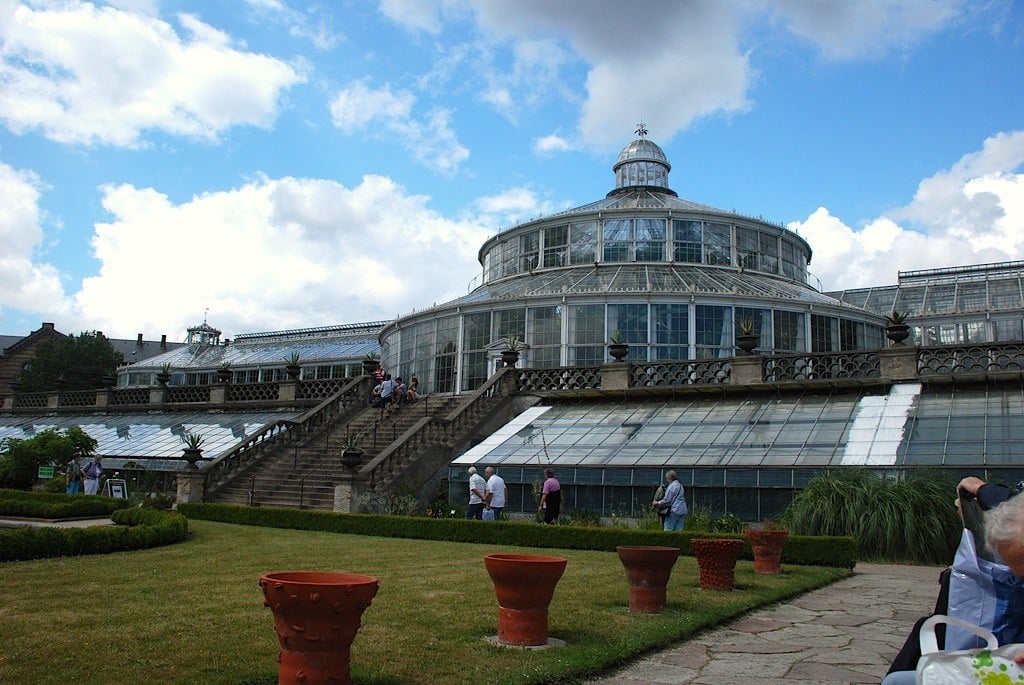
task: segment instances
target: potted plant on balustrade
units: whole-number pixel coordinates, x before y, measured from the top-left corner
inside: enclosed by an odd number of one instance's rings
[[[171,378],[172,365],[169,363],[165,363],[160,367],[160,371],[156,375],[156,379],[160,385],[166,386]]]
[[[779,522],[772,520],[765,520],[759,527],[747,526],[744,532],[750,542],[754,557],[754,569],[756,573],[769,575],[781,573],[781,558],[783,549],[789,534],[788,530]]]
[[[909,312],[901,312],[894,309],[891,314],[885,317],[887,322],[886,331],[887,338],[891,341],[893,346],[902,346],[910,334],[909,327],[905,322]]]
[[[745,355],[750,355],[756,348],[759,342],[759,334],[755,323],[752,318],[743,318],[736,322],[737,333],[735,339],[736,347],[740,349]]]
[[[616,330],[612,332],[608,346],[609,353],[616,362],[622,362],[628,354],[629,347],[620,331]]]
[[[217,371],[217,377],[219,382],[224,383],[230,383],[232,379],[233,373],[230,362],[224,361],[219,367]]]
[[[511,367],[515,367],[519,360],[521,352],[525,347],[524,343],[518,336],[512,336],[508,338],[506,348],[501,353],[502,362],[507,366]]]
[[[293,352],[285,357],[286,365],[286,372],[289,378],[296,381],[299,377],[301,372],[301,355],[297,352]]]
[[[197,468],[197,462],[202,459],[202,446],[205,442],[205,438],[200,434],[190,432],[186,432],[181,438],[182,443],[186,446],[183,450],[183,457],[188,463],[190,468],[194,469]]]
[[[362,463],[365,453],[359,446],[360,438],[358,434],[347,431],[340,452],[342,466],[353,470]]]
[[[364,375],[374,375],[378,369],[379,361],[376,352],[369,352],[362,362]]]

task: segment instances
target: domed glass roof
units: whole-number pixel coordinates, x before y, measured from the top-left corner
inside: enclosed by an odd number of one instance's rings
[[[627,144],[620,153],[613,168],[616,169],[623,164],[633,161],[651,161],[663,164],[670,170],[671,166],[665,154],[659,145],[645,138],[639,138]]]
[[[647,131],[643,124],[640,124],[636,131],[638,138],[627,144],[620,153],[613,168],[616,178],[616,187],[609,195],[613,195],[637,188],[651,188],[657,191],[675,195],[668,187],[668,176],[671,166],[663,150],[655,143],[646,139]]]

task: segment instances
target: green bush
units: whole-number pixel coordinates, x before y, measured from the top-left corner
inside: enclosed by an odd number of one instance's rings
[[[377,536],[494,544],[528,547],[614,551],[619,546],[657,545],[679,547],[682,555],[692,555],[689,542],[690,538],[709,537],[707,533],[654,531],[629,528],[607,528],[568,526],[547,526],[510,521],[488,522],[451,518],[447,519],[336,513],[303,510],[202,503],[179,504],[178,512],[190,518],[246,525]],[[818,538],[790,535],[783,552],[783,562],[791,564],[853,568],[857,560],[855,542],[849,537]],[[744,536],[716,534],[712,537],[728,537],[745,540],[743,558],[752,560],[752,552]]]
[[[811,535],[851,536],[856,540],[859,556],[865,559],[936,564],[948,564],[952,559],[963,527],[953,503],[957,483],[942,474],[918,472],[902,480],[881,477],[866,470],[844,470],[826,473],[811,480],[784,512],[782,519],[793,533]]]
[[[129,502],[123,499],[98,496],[69,495],[62,493],[48,493],[11,490],[0,490],[0,516],[10,516],[51,519],[100,517],[110,516],[114,511],[129,507]]]
[[[90,554],[101,554],[147,548],[175,543],[185,539],[188,533],[187,520],[180,514],[139,507],[114,511],[110,516],[118,526],[92,526],[84,528],[30,527],[19,529],[0,529],[0,561],[10,561]]]

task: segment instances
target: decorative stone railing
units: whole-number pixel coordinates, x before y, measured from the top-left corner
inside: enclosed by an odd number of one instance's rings
[[[746,386],[775,383],[833,383],[837,381],[889,382],[1019,373],[1024,370],[1024,343],[1015,342],[965,346],[919,347],[896,345],[874,350],[773,355],[769,356],[745,355],[721,359],[644,362],[625,361],[598,366],[517,369],[518,393],[548,396],[577,396],[584,390],[593,393],[639,389],[678,388],[690,386]]]
[[[262,459],[269,454],[272,448],[282,444],[304,444],[327,429],[335,423],[353,415],[364,408],[373,382],[372,377],[364,376],[349,381],[338,389],[336,393],[293,420],[282,420],[267,425],[203,467],[207,474],[206,487],[208,493],[226,482],[242,469]]]
[[[766,357],[764,361],[763,376],[764,382],[770,382],[879,378],[881,374],[880,360],[876,351],[852,351],[839,353],[802,354]]]
[[[921,377],[927,377],[1000,372],[1018,372],[1024,370],[1024,343],[1007,343],[998,345],[989,344],[983,345],[931,347],[921,348],[918,357],[918,372]]]
[[[296,380],[262,383],[234,384],[216,383],[207,385],[157,386],[23,393],[8,393],[3,398],[2,410],[66,410],[70,411],[94,408],[126,410],[153,409],[183,409],[194,410],[201,404],[205,409],[212,405],[217,408],[231,405],[276,404],[289,404],[299,406],[310,406],[322,400],[331,398],[353,379],[340,379]]]
[[[670,387],[688,385],[721,384],[730,382],[730,362],[726,359],[708,360],[630,364],[629,375],[630,387]]]
[[[520,392],[565,390],[598,389],[601,385],[601,366],[581,366],[579,367],[568,367],[517,369]]]
[[[393,443],[360,468],[357,477],[364,482],[367,489],[372,490],[388,487],[409,461],[423,448],[432,444],[452,445],[485,418],[496,403],[495,399],[509,396],[515,393],[517,380],[517,369],[507,367],[498,371],[480,388],[474,392],[447,416],[442,418],[423,417],[414,424]]]

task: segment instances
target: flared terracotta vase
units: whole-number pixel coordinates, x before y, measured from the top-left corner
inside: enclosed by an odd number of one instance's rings
[[[350,656],[351,645],[361,624],[361,617],[378,590],[378,578],[357,574],[325,572],[278,572],[262,576],[259,582],[265,597],[264,605],[270,608],[274,615],[274,626],[281,648],[279,655],[279,685],[351,685]]]
[[[498,631],[497,639],[500,644],[520,646],[541,646],[548,643],[548,609],[556,585],[563,573],[567,563],[565,558],[541,555],[509,554],[492,554],[484,557],[486,568],[494,584],[499,606]]]
[[[629,585],[629,610],[632,612],[654,614],[659,612],[666,606],[667,586],[671,571],[679,556],[680,548],[653,546],[619,546],[617,550],[618,557],[625,568]]]
[[[781,561],[782,551],[788,536],[788,531],[782,530],[749,530],[745,532],[750,542],[754,557],[754,569],[756,573],[769,575],[781,573]]]
[[[691,539],[690,544],[698,563],[700,574],[700,587],[704,589],[732,591],[734,587],[735,573],[735,565],[743,547],[743,541],[736,539]]]

